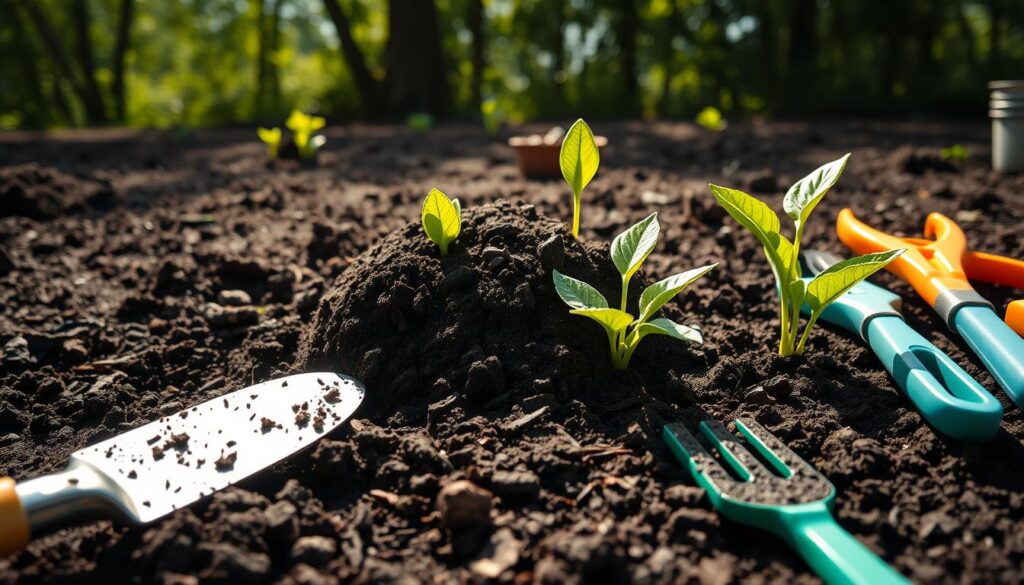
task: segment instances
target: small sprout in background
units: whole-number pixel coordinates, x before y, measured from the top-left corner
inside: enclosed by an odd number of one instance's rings
[[[850,155],[824,165],[793,185],[786,194],[783,203],[784,209],[795,224],[795,236],[792,242],[782,235],[780,221],[776,213],[763,202],[739,190],[710,185],[714,197],[729,214],[759,240],[775,276],[780,300],[780,334],[779,353],[783,356],[803,353],[810,331],[823,310],[832,302],[851,288],[885,266],[906,250],[900,249],[847,259],[818,274],[808,283],[802,280],[802,270],[799,260],[800,245],[809,214],[840,178]],[[801,307],[805,302],[812,311],[801,336],[799,331]]]
[[[629,281],[656,245],[660,231],[656,212],[614,238],[611,249],[611,257],[622,278],[620,309],[611,308],[603,295],[589,284],[553,271],[553,279],[556,291],[560,297],[571,308],[570,313],[588,317],[598,322],[605,330],[608,338],[613,366],[618,369],[626,369],[640,341],[649,334],[662,334],[700,346],[703,342],[699,329],[679,324],[665,318],[652,319],[656,312],[684,289],[716,267],[717,263],[708,265],[671,276],[649,286],[642,292],[639,303],[639,318],[626,311]]]
[[[599,153],[593,134],[590,128],[582,119],[578,119],[571,127],[562,141],[559,159],[560,169],[565,180],[573,191],[573,215],[572,234],[574,238],[578,238],[580,218],[581,193],[597,172],[600,160]]]
[[[418,132],[427,132],[433,127],[434,121],[433,117],[430,113],[422,112],[418,112],[409,115],[407,119],[407,123],[410,128]]]
[[[727,122],[717,108],[708,105],[696,115],[695,122],[702,127],[713,132],[718,132],[723,130],[727,127]]]
[[[960,163],[964,162],[968,159],[969,155],[967,148],[962,144],[955,144],[951,146],[942,148],[940,151],[940,156],[943,160]]]
[[[271,129],[263,128],[258,128],[258,136],[267,146],[267,151],[270,158],[277,158],[280,146],[282,134],[281,129],[277,127]]]
[[[461,228],[461,205],[458,199],[450,199],[442,192],[435,188],[430,191],[423,203],[421,219],[425,232],[429,239],[439,247],[442,257],[447,255],[449,246],[459,235]]]
[[[316,131],[322,129],[327,121],[322,117],[308,115],[296,109],[290,115],[285,124],[293,133],[293,137],[300,159],[307,160],[315,157],[316,151],[325,143],[326,139],[323,135],[313,135]]]
[[[493,98],[488,98],[481,103],[481,115],[485,131],[491,136],[496,136],[501,129],[505,122],[505,114],[498,106],[497,100]]]

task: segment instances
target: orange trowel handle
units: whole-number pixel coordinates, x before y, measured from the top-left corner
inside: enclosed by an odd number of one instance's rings
[[[940,214],[931,214],[926,225],[926,234],[934,234],[940,238],[936,241],[911,238],[900,238],[877,230],[858,220],[850,209],[842,209],[837,218],[837,230],[840,240],[857,254],[875,253],[897,248],[907,248],[906,252],[888,264],[887,269],[909,283],[927,303],[933,306],[944,291],[973,291],[963,272],[960,260],[966,244],[963,234],[956,225]]]

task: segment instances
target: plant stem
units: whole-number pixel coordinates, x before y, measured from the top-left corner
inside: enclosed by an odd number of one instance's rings
[[[629,278],[627,277],[623,277],[622,282],[621,296],[620,305],[620,310],[625,311],[626,309],[628,292]]]
[[[820,313],[817,312],[812,314],[804,330],[796,349],[796,354],[803,354],[806,343],[809,337],[809,334],[815,323]]]
[[[578,239],[580,220],[580,203],[581,197],[580,193],[574,193],[573,206],[573,217],[572,234],[574,238]]]

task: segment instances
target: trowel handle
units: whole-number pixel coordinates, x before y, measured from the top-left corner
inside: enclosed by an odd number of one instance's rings
[[[980,306],[968,306],[958,309],[953,317],[953,327],[965,340],[1013,402],[1019,407],[1024,408],[1024,340],[1005,323],[998,316],[990,307]]]
[[[15,489],[15,480],[9,477],[2,477],[0,481],[0,556],[6,555],[20,551],[28,544],[30,537],[29,523],[26,512]]]
[[[884,315],[871,319],[866,326],[866,339],[885,367],[928,422],[940,432],[954,439],[980,441],[989,439],[998,431],[1002,415],[1002,407],[999,401],[950,358],[913,329],[900,316]]]

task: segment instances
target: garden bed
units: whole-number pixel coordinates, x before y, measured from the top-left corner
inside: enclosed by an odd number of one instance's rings
[[[0,560],[0,583],[209,582],[518,582],[815,582],[806,565],[779,540],[722,519],[660,440],[663,421],[753,416],[835,483],[837,521],[904,574],[918,582],[1020,582],[1024,577],[1024,444],[1024,420],[970,351],[907,286],[884,273],[874,278],[904,297],[907,321],[998,396],[1006,410],[1001,432],[982,446],[941,439],[924,423],[861,340],[824,324],[813,331],[806,359],[775,356],[777,321],[772,275],[754,239],[714,204],[706,182],[745,188],[781,208],[781,191],[821,163],[852,150],[850,167],[808,225],[806,244],[849,256],[834,234],[833,219],[842,206],[890,232],[917,234],[930,210],[959,220],[973,248],[1023,258],[1024,179],[988,171],[985,127],[959,124],[786,123],[738,125],[711,136],[688,125],[598,122],[593,127],[609,138],[598,175],[584,194],[580,243],[566,233],[572,197],[564,183],[523,181],[508,146],[469,126],[442,126],[423,134],[380,125],[329,130],[317,167],[269,165],[253,132],[217,131],[189,135],[81,133],[46,139],[30,135],[0,135],[0,140],[0,433],[0,472],[21,478],[58,470],[73,450],[238,387],[287,372],[333,366],[367,381],[368,397],[355,419],[310,451],[154,525],[126,530],[99,522],[39,539],[20,555]],[[549,271],[555,267],[614,296],[619,285],[606,253],[612,236],[651,212],[658,211],[663,238],[640,274],[648,282],[716,260],[722,265],[665,307],[673,320],[702,326],[705,347],[695,349],[666,338],[644,340],[627,371],[612,370],[600,327],[571,314],[554,294]],[[465,232],[443,260],[415,224],[423,196],[435,185],[464,202]],[[445,524],[435,502],[443,485],[463,478],[494,494],[488,522]],[[966,144],[974,157],[954,164],[939,158],[939,148],[956,142]],[[1002,310],[1015,291],[978,286]],[[471,508],[486,496],[470,492],[452,505]]]

